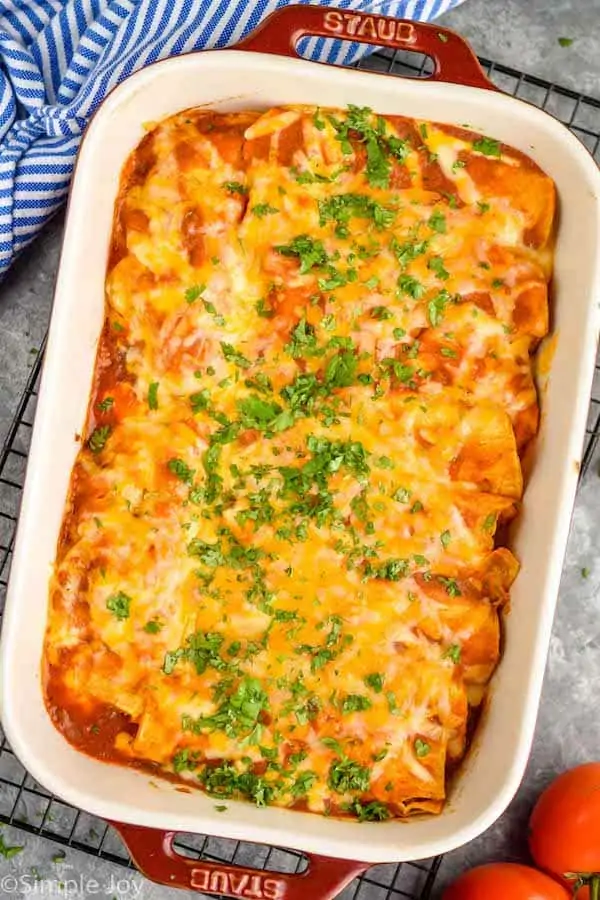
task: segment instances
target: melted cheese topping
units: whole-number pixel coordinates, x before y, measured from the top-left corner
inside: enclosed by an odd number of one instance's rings
[[[464,754],[469,707],[479,703],[499,655],[499,612],[518,567],[509,550],[495,544],[496,528],[513,517],[523,489],[519,453],[536,432],[539,416],[530,355],[546,330],[555,188],[530,160],[496,141],[454,128],[351,108],[347,112],[298,107],[224,116],[193,109],[164,121],[146,136],[124,168],[106,285],[107,309],[85,444],[78,456],[53,580],[45,651],[47,703],[56,723],[75,744],[101,757],[143,763],[202,786],[211,794],[373,819],[442,808],[447,772]]]

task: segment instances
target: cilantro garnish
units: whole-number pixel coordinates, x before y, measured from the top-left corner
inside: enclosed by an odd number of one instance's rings
[[[298,323],[291,332],[291,339],[284,349],[294,359],[317,355],[318,349],[317,341],[314,327],[303,318]]]
[[[148,392],[148,396],[147,400],[149,409],[154,410],[158,410],[158,396],[159,382],[151,382],[149,386]]]
[[[332,762],[329,772],[328,783],[331,788],[338,793],[343,794],[353,790],[364,792],[368,791],[370,784],[370,774],[369,769],[346,757]]]
[[[95,454],[100,453],[105,447],[108,439],[112,431],[111,427],[107,425],[96,427],[88,439],[88,448]]]
[[[365,195],[354,193],[339,194],[318,202],[320,226],[332,221],[336,223],[335,234],[340,237],[348,237],[349,233],[348,224],[351,218],[357,218],[370,219],[378,229],[389,227],[395,219],[395,212]]]
[[[396,257],[401,266],[405,267],[410,262],[419,256],[425,254],[429,246],[429,242],[427,240],[399,242],[393,237],[390,243],[390,248]]]
[[[184,296],[185,299],[188,304],[194,303],[201,295],[206,288],[206,285],[202,284],[197,284],[190,287],[185,291]]]
[[[262,204],[257,204],[251,208],[251,213],[260,218],[263,218],[268,215],[272,215],[278,213],[279,209],[276,208],[267,203],[260,203]]]
[[[376,672],[366,675],[363,679],[366,685],[372,689],[376,693],[381,693],[383,689],[384,681],[384,674]]]
[[[228,668],[228,663],[219,655],[224,639],[223,635],[218,633],[204,632],[199,631],[189,635],[186,639],[186,645],[175,650],[167,652],[164,659],[162,670],[166,676],[172,674],[179,661],[185,661],[194,665],[198,675],[203,674],[209,667],[220,671]]]
[[[452,660],[455,664],[459,664],[461,659],[461,646],[457,644],[449,645],[443,655],[443,658],[448,658]]]
[[[248,187],[239,182],[235,181],[227,181],[223,183],[224,189],[231,193],[238,194],[244,196],[248,194]]]
[[[246,369],[250,367],[251,363],[244,355],[239,352],[230,344],[225,342],[221,342],[221,347],[223,355],[226,361],[231,362],[238,367],[242,369]]]
[[[449,277],[449,272],[445,269],[444,264],[442,257],[436,256],[429,259],[427,265],[428,269],[432,271],[442,280],[447,280]]]
[[[434,231],[441,234],[446,233],[447,229],[446,217],[444,215],[440,210],[435,210],[430,217],[428,221],[428,226]]]
[[[349,104],[345,119],[341,120],[331,116],[327,117],[333,127],[344,154],[349,154],[353,151],[350,138],[364,144],[367,158],[365,173],[371,187],[388,188],[389,184],[393,159],[404,162],[409,152],[409,143],[390,133],[383,117],[374,115],[370,108]]]
[[[443,319],[445,310],[448,305],[451,301],[451,296],[446,290],[442,290],[433,298],[428,302],[427,309],[429,322],[433,327],[437,327]]]
[[[313,239],[309,235],[303,234],[293,238],[287,245],[277,245],[274,247],[275,251],[286,257],[297,257],[300,263],[300,274],[305,274],[315,267],[322,267],[327,263],[329,258],[321,241]]]
[[[367,696],[360,694],[346,694],[343,698],[340,704],[340,708],[342,715],[347,715],[356,712],[361,712],[371,708],[372,704]]]
[[[411,297],[416,300],[418,300],[425,294],[425,288],[415,277],[405,274],[401,274],[397,281],[398,291]]]
[[[195,472],[180,458],[170,458],[167,463],[167,467],[171,473],[177,477],[181,481],[187,484],[192,484]]]
[[[238,738],[251,733],[258,738],[260,729],[259,718],[261,714],[268,706],[268,697],[257,678],[246,676],[240,680],[235,691],[225,697],[214,714],[209,716],[200,716],[195,720],[185,714],[182,718],[182,731],[190,731],[196,734],[201,734],[205,731],[222,731],[229,737]]]
[[[487,137],[483,137],[473,142],[472,146],[473,150],[488,156],[499,158],[501,157],[501,143],[494,139]]]
[[[459,597],[463,595],[455,579],[443,576],[437,576],[437,580],[445,587],[447,594],[451,597]]]
[[[392,814],[385,804],[378,801],[364,802],[356,798],[344,807],[346,811],[355,814],[360,822],[373,821],[383,821],[392,817]]]
[[[131,598],[125,593],[120,591],[109,596],[106,602],[107,609],[112,612],[115,617],[119,620],[123,620],[128,618],[130,614],[130,610]]]
[[[246,427],[268,432],[272,431],[277,432],[285,430],[294,424],[295,416],[291,411],[284,411],[280,405],[274,402],[269,402],[257,396],[251,395],[238,401],[237,404],[242,416],[242,424]]]
[[[486,516],[484,520],[482,525],[482,529],[487,532],[493,532],[496,525],[497,518],[495,514],[491,513]]]

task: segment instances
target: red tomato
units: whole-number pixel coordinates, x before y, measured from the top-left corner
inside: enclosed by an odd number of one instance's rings
[[[566,885],[574,886],[574,881],[563,879],[567,873],[580,873],[585,876],[590,887],[589,896],[594,900],[600,896],[600,761],[579,766],[559,776],[540,796],[531,816],[529,842],[531,852],[536,864],[547,871],[560,877]],[[577,894],[577,900],[583,900],[586,896],[585,891],[581,889]]]
[[[530,867],[511,863],[493,863],[472,869],[462,875],[444,892],[442,900],[570,900],[571,894],[557,882],[546,875]]]

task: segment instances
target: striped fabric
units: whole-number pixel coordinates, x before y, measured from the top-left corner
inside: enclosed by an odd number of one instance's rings
[[[17,254],[30,243],[43,225],[65,200],[79,142],[90,115],[113,86],[139,68],[158,59],[194,49],[227,46],[239,41],[267,14],[290,0],[0,0],[0,276],[5,272]],[[328,0],[327,5],[428,21],[463,1],[453,0]],[[301,51],[310,58],[348,64],[359,58],[369,47],[321,39],[309,39]],[[314,5],[316,0],[299,0]]]

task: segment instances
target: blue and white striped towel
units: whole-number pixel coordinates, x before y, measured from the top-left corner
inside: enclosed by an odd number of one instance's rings
[[[110,89],[135,70],[158,59],[195,49],[226,46],[238,42],[272,10],[288,4],[290,0],[0,0],[0,278],[23,247],[27,246],[66,197],[78,145],[89,117]],[[463,2],[459,0],[330,0],[322,4],[427,21]],[[370,48],[311,38],[305,51],[310,58],[350,64]],[[297,0],[314,6],[322,0]]]

